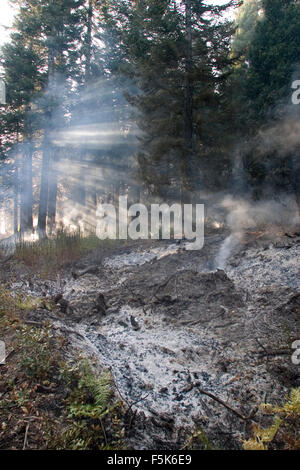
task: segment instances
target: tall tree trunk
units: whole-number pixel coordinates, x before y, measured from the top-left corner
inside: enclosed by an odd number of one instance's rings
[[[87,89],[89,82],[91,78],[91,70],[92,48],[92,40],[93,18],[94,13],[93,8],[93,0],[89,0],[88,4],[87,21],[87,30],[85,44],[85,69],[84,84],[84,88]],[[79,201],[82,206],[86,205],[87,192],[86,185],[85,177],[85,173],[83,171],[82,178],[80,188],[80,201]],[[83,164],[84,169],[85,167],[84,163],[86,160],[86,149],[84,148],[81,152],[80,156],[80,160]],[[84,108],[84,121],[85,125],[89,124],[86,121],[88,116]]]
[[[92,35],[93,13],[93,0],[88,0],[87,21],[87,30],[85,42],[85,70],[84,85],[84,89],[87,89],[88,84],[91,78],[91,68],[92,46]],[[81,174],[81,178],[78,182],[77,201],[81,208],[85,210],[88,214],[83,213],[84,219],[89,218],[89,212],[88,201],[89,197],[86,183],[85,166],[84,162],[86,161],[87,156],[87,152],[86,148],[83,148],[80,153],[80,161],[83,170]],[[84,108],[83,124],[88,125],[87,119],[88,117]],[[88,225],[90,224],[90,220],[84,220],[84,226]]]
[[[85,74],[85,84],[86,86],[91,77],[91,66],[92,44],[92,34],[93,12],[93,0],[89,0],[88,7],[87,27],[86,46],[86,53]]]
[[[52,148],[50,159],[49,175],[48,182],[49,187],[48,202],[48,221],[49,233],[52,234],[55,232],[56,226],[56,210],[57,198],[58,174],[57,169],[58,153],[58,149]]]
[[[185,82],[184,87],[185,91],[184,95],[184,152],[182,164],[182,200],[186,203],[190,202],[191,195],[189,190],[191,181],[191,163],[193,148],[193,87],[191,81],[191,75],[193,64],[192,33],[192,7],[191,0],[185,0],[185,17],[186,39],[185,73]]]
[[[40,195],[38,221],[38,230],[42,235],[46,235],[49,194],[49,169],[53,150],[50,135],[53,125],[53,116],[55,85],[55,48],[53,42],[55,37],[55,33],[53,30],[52,35],[49,39],[48,60],[48,87],[45,117],[45,124],[43,148],[43,154],[41,176]]]
[[[50,143],[47,135],[45,135],[43,145],[43,153],[41,174],[40,197],[39,201],[38,224],[38,229],[41,234],[44,235],[46,234],[47,220],[48,202],[49,186],[49,164],[51,157]]]
[[[13,226],[14,234],[17,234],[19,229],[19,167],[18,158],[16,158],[15,163],[14,185],[14,199],[13,203],[14,205]]]
[[[186,49],[185,72],[185,96],[184,125],[184,137],[185,147],[190,151],[192,151],[193,145],[193,88],[191,82],[191,75],[193,63],[192,36],[192,19],[191,0],[186,0]]]
[[[20,226],[21,234],[33,230],[33,211],[32,207],[33,203],[32,184],[32,143],[24,143],[22,147],[22,169],[23,169],[21,193],[21,205],[20,222]]]

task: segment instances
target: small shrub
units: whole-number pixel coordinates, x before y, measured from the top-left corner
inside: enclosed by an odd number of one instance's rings
[[[12,380],[6,379],[6,391],[5,398],[0,400],[0,412],[4,420],[0,429],[0,448],[22,448],[24,439],[16,444],[14,436],[19,436],[19,429],[24,422],[26,424],[29,412],[38,418],[32,426],[43,430],[36,437],[40,447],[51,449],[91,450],[118,449],[123,448],[124,432],[123,421],[124,413],[123,404],[114,398],[111,373],[104,372],[98,376],[94,372],[90,363],[86,360],[79,360],[74,367],[63,361],[59,352],[63,338],[53,336],[51,325],[35,328],[22,323],[22,314],[24,310],[37,308],[42,299],[27,298],[21,295],[13,296],[0,283],[0,338],[5,338],[14,354],[13,360],[8,361],[7,368]],[[41,385],[49,389],[49,383],[55,397],[47,394],[46,403],[53,401],[60,403],[62,412],[59,418],[48,412],[44,413],[40,407],[43,396]]]
[[[260,409],[263,413],[274,417],[273,423],[269,428],[263,429],[257,423],[253,427],[253,438],[243,442],[243,448],[246,450],[267,450],[269,449],[300,450],[300,388],[290,390],[290,395],[286,403],[281,406],[275,406],[268,404],[261,405]]]
[[[0,285],[0,322],[3,326],[6,324],[8,324],[17,320],[18,307],[17,307],[15,299],[14,299],[9,291],[1,284]]]
[[[202,429],[203,428],[198,428],[188,439],[184,447],[183,446],[183,450],[218,450],[218,448],[212,444],[209,440],[207,436]]]
[[[113,398],[112,389],[112,378],[109,372],[104,372],[98,376],[95,375],[89,362],[83,359],[76,367],[71,368],[67,367],[63,367],[61,373],[67,386],[71,388],[71,393],[67,399],[69,424],[64,430],[62,434],[56,438],[55,448],[78,450],[103,450],[120,448],[124,435],[124,431],[122,425],[122,417],[124,413],[123,406]]]
[[[84,237],[80,232],[70,234],[60,229],[54,238],[42,238],[35,242],[28,242],[22,241],[16,245],[15,258],[29,267],[33,269],[40,275],[44,277],[54,274],[68,264],[73,263],[88,253],[102,247],[107,248],[115,242],[109,240],[101,241],[94,233]]]
[[[55,361],[53,349],[51,346],[51,342],[52,336],[50,327],[38,328],[31,328],[27,326],[23,326],[18,331],[17,343],[20,351],[19,364],[20,369],[24,371],[29,376],[39,380],[44,380],[48,378],[51,373],[51,369]]]

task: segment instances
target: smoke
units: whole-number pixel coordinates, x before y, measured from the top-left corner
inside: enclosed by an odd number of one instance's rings
[[[282,226],[286,230],[293,228],[299,223],[299,216],[296,203],[293,197],[285,195],[278,201],[249,201],[241,199],[235,199],[230,196],[225,197],[219,205],[227,212],[226,221],[226,226],[230,229],[231,233],[223,242],[215,260],[215,268],[225,270],[227,261],[234,251],[239,248],[243,241],[247,232],[251,232],[259,230],[264,230],[268,229],[269,233],[272,233],[272,227]]]
[[[89,85],[88,89],[81,88],[70,93],[63,77],[56,77],[55,90],[47,90],[31,105],[34,133],[32,160],[33,174],[33,218],[37,217],[40,193],[43,154],[47,151],[50,155],[49,166],[46,170],[49,189],[56,191],[56,225],[84,231],[86,227],[94,229],[97,203],[113,202],[119,194],[126,194],[132,202],[138,202],[140,188],[134,180],[134,155],[138,144],[139,132],[132,118],[132,109],[124,96],[124,89],[131,93],[135,92],[130,81],[120,83],[114,79],[103,79]],[[232,192],[235,196],[227,195],[218,204],[220,212],[225,212],[226,224],[231,233],[216,257],[216,267],[225,268],[228,257],[242,242],[246,232],[268,224],[293,225],[298,222],[297,207],[292,195],[300,192],[299,169],[300,129],[300,118],[297,106],[287,106],[279,111],[275,121],[264,127],[250,143],[241,142],[233,153]],[[16,204],[19,217],[24,208],[26,194],[22,196],[25,180],[23,157],[27,143],[12,148],[10,161],[2,165],[3,174],[2,179],[6,181],[7,186],[1,194],[6,199],[5,214],[0,216],[0,232],[14,233],[13,211]],[[249,177],[244,165],[245,156],[250,147],[260,165],[264,166],[265,180],[259,185],[265,201],[254,202],[245,194],[249,192]],[[47,108],[49,96],[54,93],[55,106],[48,121],[44,117],[43,109]],[[210,210],[214,211],[215,202],[220,195],[215,194],[206,200]],[[18,168],[18,200],[13,200],[15,196],[14,186],[17,166]],[[288,163],[283,173],[276,174],[278,162]],[[46,128],[49,134],[47,143],[43,137]],[[203,187],[201,193],[197,202],[203,201]]]
[[[82,231],[87,227],[92,229],[95,222],[95,206],[99,200],[113,198],[115,192],[128,190],[128,186],[133,183],[134,155],[137,143],[138,132],[132,119],[132,110],[124,96],[124,90],[132,91],[132,84],[124,78],[121,83],[112,78],[101,79],[89,84],[89,87],[70,90],[64,77],[56,75],[53,89],[48,88],[31,103],[28,117],[32,128],[32,137],[29,141],[17,144],[10,150],[10,159],[0,165],[0,191],[1,205],[5,212],[0,219],[0,230],[7,236],[13,233],[16,226],[17,217],[19,230],[22,223],[22,214],[28,214],[28,219],[37,218],[43,189],[43,181],[47,182],[45,190],[48,195],[48,214],[54,214],[56,227],[64,226],[72,230],[76,228]],[[25,166],[25,156],[30,147],[33,151]],[[32,160],[32,175],[29,174],[29,166]],[[48,161],[44,166],[45,156]]]
[[[239,246],[241,241],[240,237],[241,233],[234,233],[225,239],[225,240],[221,246],[221,247],[216,257],[215,263],[215,267],[216,269],[225,270],[226,266],[226,262],[229,257],[235,248]]]
[[[234,233],[244,232],[248,230],[251,230],[270,225],[293,226],[297,224],[299,219],[298,217],[296,204],[293,198],[292,198],[287,195],[281,197],[278,201],[271,200],[267,201],[250,201],[239,199],[234,199],[229,196],[224,199],[221,204],[228,212],[227,220],[227,224]]]
[[[247,232],[268,228],[269,233],[272,226],[280,226],[285,230],[293,229],[300,223],[300,105],[293,105],[291,99],[289,103],[281,103],[276,109],[271,112],[269,118],[256,135],[247,142],[239,143],[235,152],[232,172],[233,186],[232,192],[240,197],[227,196],[223,197],[219,206],[226,212],[226,224],[231,233],[224,241],[215,259],[215,268],[225,269],[228,258],[242,244]],[[293,80],[299,79],[300,73],[300,66],[295,68]],[[250,154],[250,169],[248,165],[246,172],[244,165]],[[250,190],[257,190],[254,201]]]

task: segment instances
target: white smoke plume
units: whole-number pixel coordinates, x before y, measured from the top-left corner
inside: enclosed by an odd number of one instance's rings
[[[225,269],[227,260],[231,255],[240,245],[243,241],[244,237],[247,232],[262,229],[269,228],[273,226],[281,226],[287,230],[296,226],[300,221],[296,203],[294,199],[288,196],[284,196],[278,201],[265,201],[255,202],[239,199],[235,199],[230,196],[223,198],[221,205],[227,212],[226,225],[230,228],[231,233],[224,241],[216,257],[215,266],[218,269]]]

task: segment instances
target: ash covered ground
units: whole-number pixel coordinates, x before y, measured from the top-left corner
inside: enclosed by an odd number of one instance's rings
[[[88,256],[62,274],[58,280],[42,281],[25,273],[11,285],[12,289],[21,289],[27,293],[56,299],[60,312],[56,314],[43,309],[28,315],[32,321],[50,320],[57,331],[64,330],[68,334],[70,345],[93,357],[96,363],[111,370],[116,384],[116,391],[131,410],[127,433],[128,447],[135,449],[181,449],[188,434],[201,427],[212,443],[221,449],[239,449],[252,423],[260,418],[256,408],[263,402],[277,403],[293,387],[300,386],[299,366],[292,365],[292,342],[300,338],[300,321],[299,234],[286,234],[277,227],[267,231],[248,232],[232,247],[222,269],[217,269],[216,260],[230,234],[223,229],[207,232],[203,251],[186,251],[185,243],[145,242],[132,244],[104,258],[96,253]]]

